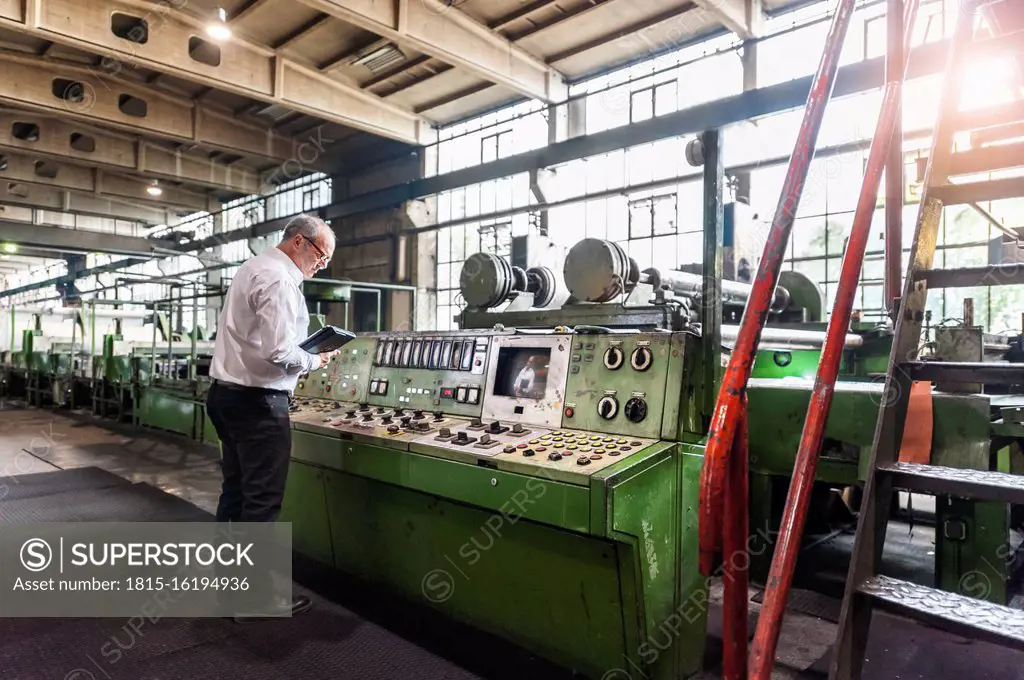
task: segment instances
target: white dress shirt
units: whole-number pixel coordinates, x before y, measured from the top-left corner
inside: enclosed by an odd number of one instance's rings
[[[308,335],[309,315],[300,287],[305,277],[301,271],[284,252],[274,247],[244,263],[237,272],[227,292],[219,319],[214,355],[210,370],[211,377],[227,383],[293,392],[300,374],[319,368],[320,358],[301,349],[297,345]]]

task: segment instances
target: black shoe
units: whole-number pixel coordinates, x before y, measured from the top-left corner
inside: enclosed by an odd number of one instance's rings
[[[233,620],[237,623],[244,623],[277,618],[285,618],[303,613],[309,610],[312,605],[310,598],[303,596],[296,596],[292,601],[290,605],[282,600],[274,603],[263,610],[250,613],[236,615]]]

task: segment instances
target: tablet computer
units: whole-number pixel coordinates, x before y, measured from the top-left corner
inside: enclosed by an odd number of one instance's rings
[[[353,333],[328,324],[311,335],[299,344],[300,348],[312,354],[319,354],[333,351],[340,348],[357,336]]]

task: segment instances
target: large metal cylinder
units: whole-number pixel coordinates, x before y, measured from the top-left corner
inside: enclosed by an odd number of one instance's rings
[[[488,253],[479,252],[472,255],[467,259],[460,274],[460,288],[463,298],[471,308],[488,309],[497,306],[519,294],[533,295],[533,307],[538,309],[547,307],[555,298],[559,289],[557,277],[548,267],[532,267],[526,270],[511,265],[502,258]]]
[[[627,292],[639,279],[640,273],[637,265],[617,243],[600,239],[588,238],[577,243],[570,249],[564,264],[564,274],[566,285],[574,298],[580,301],[593,302],[607,302]]]
[[[643,271],[644,276],[648,282],[656,288],[666,287],[678,295],[691,298],[701,298],[705,293],[703,286],[703,277],[693,273],[671,270],[662,271],[652,268]],[[728,280],[718,280],[722,303],[734,305],[745,305],[752,290],[750,285],[740,282]],[[771,307],[772,312],[780,312],[786,309],[790,302],[789,291],[777,285]]]

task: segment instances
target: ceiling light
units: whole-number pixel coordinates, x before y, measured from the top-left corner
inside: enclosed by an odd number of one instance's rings
[[[3,251],[7,253],[16,253],[18,250],[18,245],[11,243],[4,243],[3,246]]]
[[[146,188],[146,192],[151,196],[157,197],[162,195],[162,190],[154,180],[154,183]]]
[[[226,11],[222,8],[218,8],[218,16],[217,20],[212,22],[207,26],[206,31],[209,36],[215,40],[220,41],[228,40],[232,34],[230,27],[227,24],[227,18]]]
[[[392,66],[405,60],[407,56],[393,43],[388,43],[382,46],[372,46],[355,57],[351,62],[354,65],[364,66],[373,73],[378,73]]]

